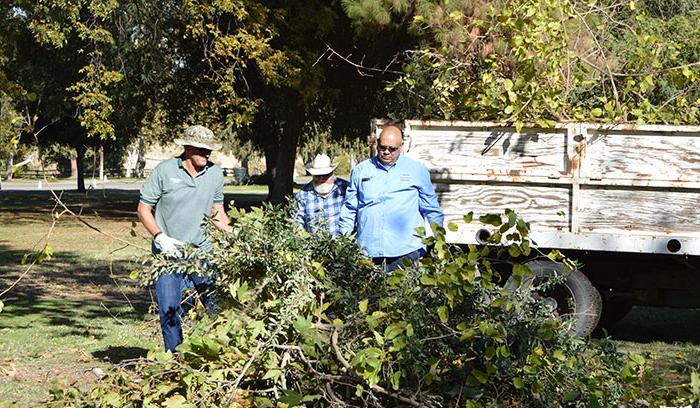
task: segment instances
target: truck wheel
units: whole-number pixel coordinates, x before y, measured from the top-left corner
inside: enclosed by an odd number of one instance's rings
[[[535,276],[523,281],[521,285],[533,286],[533,280],[536,285],[549,278],[568,274],[563,282],[548,288],[543,292],[538,292],[537,296],[547,304],[551,305],[561,319],[573,319],[572,332],[581,337],[589,336],[596,326],[600,317],[602,306],[601,296],[586,276],[577,269],[570,271],[567,267],[560,263],[547,260],[536,260],[526,263]],[[506,289],[513,290],[518,287],[515,281],[511,276],[505,284]]]

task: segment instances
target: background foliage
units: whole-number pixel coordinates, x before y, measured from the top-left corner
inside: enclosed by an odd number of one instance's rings
[[[698,122],[698,52],[695,20],[700,6],[697,2],[616,1],[536,0],[443,2],[426,0],[414,2],[363,1],[345,0],[347,12],[365,25],[389,27],[397,21],[410,21],[410,29],[422,38],[421,47],[408,50],[403,76],[387,89],[405,102],[398,116],[471,120],[497,120],[515,123],[519,128],[524,121],[550,127],[556,121],[584,121],[694,124]]]

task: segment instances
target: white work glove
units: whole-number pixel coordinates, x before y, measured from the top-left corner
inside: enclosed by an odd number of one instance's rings
[[[156,245],[165,256],[180,258],[183,256],[182,252],[177,248],[180,246],[184,246],[184,243],[165,234],[161,232],[162,233],[158,233],[154,239]]]

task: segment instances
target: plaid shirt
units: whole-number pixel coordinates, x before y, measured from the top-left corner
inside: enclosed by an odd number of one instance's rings
[[[330,193],[323,197],[315,191],[313,187],[313,182],[307,183],[295,196],[296,210],[294,220],[307,231],[313,233],[320,226],[325,226],[330,236],[338,235],[339,229],[340,212],[345,200],[345,193],[350,182],[335,176],[334,186]]]

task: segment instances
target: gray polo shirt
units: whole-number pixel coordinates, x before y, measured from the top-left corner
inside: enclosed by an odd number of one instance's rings
[[[155,218],[158,226],[162,232],[173,238],[199,246],[205,241],[201,227],[204,216],[210,216],[213,204],[224,204],[223,187],[224,177],[220,167],[210,162],[193,178],[185,168],[180,157],[166,160],[158,164],[145,182],[140,191],[140,202],[155,207]]]

